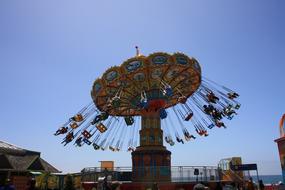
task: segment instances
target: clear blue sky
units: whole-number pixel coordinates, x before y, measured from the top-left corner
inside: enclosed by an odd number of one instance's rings
[[[64,147],[60,144],[61,139],[52,135],[59,125],[91,100],[90,92],[93,81],[111,66],[120,64],[126,59],[135,55],[134,45],[139,45],[143,54],[148,54],[157,51],[163,51],[171,53],[178,51],[183,52],[198,59],[202,67],[203,75],[219,83],[234,89],[241,94],[240,100],[242,107],[239,112],[239,116],[230,122],[228,129],[212,129],[208,138],[199,138],[193,142],[168,148],[172,151],[172,165],[216,165],[221,158],[236,156],[242,156],[244,163],[257,163],[261,174],[281,174],[277,147],[273,140],[279,137],[278,122],[284,112],[285,82],[284,72],[285,68],[285,2],[281,0],[215,0],[186,0],[174,1],[167,0],[123,1],[97,1],[93,0],[79,1],[66,0],[36,1],[25,1],[1,0],[0,5],[0,96],[1,108],[0,139],[25,148],[42,152],[42,157],[61,170],[68,172],[78,171],[87,166],[99,166],[98,160],[115,160],[115,166],[131,166],[131,157],[129,152],[94,151],[91,147],[76,148],[72,146]]]

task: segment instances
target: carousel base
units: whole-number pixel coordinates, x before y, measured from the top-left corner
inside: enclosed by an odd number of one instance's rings
[[[188,190],[193,190],[193,187],[198,183],[196,182],[162,182],[158,183],[142,182],[122,182],[124,183],[120,183],[120,190],[138,190],[155,189],[155,187],[156,185],[159,190],[181,190],[179,189]],[[86,190],[91,190],[98,187],[98,184],[93,182],[94,183],[83,182],[82,185],[83,189]],[[204,183],[210,189],[215,189],[217,185],[220,182],[216,181],[210,181],[212,182]],[[224,184],[230,184],[231,182],[227,181],[229,182],[224,182]]]
[[[132,154],[132,162],[133,166],[132,175],[132,181],[135,182],[166,182],[171,180],[171,152],[167,150],[164,146],[140,146],[136,148],[136,149]]]

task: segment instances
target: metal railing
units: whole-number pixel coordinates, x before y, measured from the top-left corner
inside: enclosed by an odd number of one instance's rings
[[[217,167],[213,166],[175,166],[169,167],[157,166],[155,167],[134,167],[134,171],[132,167],[117,167],[110,169],[106,169],[98,167],[93,167],[85,168],[81,171],[82,177],[82,182],[92,181],[93,182],[97,182],[100,177],[109,176],[115,181],[131,181],[135,178],[141,177],[145,181],[153,181],[159,176],[169,176],[169,179],[173,182],[184,182],[207,181],[216,181],[220,180],[219,172]]]

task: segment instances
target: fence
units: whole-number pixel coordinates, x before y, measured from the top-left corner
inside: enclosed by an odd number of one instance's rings
[[[138,167],[134,168],[134,172],[132,172],[132,167],[114,167],[116,168],[106,170],[106,169],[98,167],[93,167],[85,168],[81,171],[82,177],[82,182],[96,182],[101,178],[105,176],[111,176],[112,180],[121,181],[132,181],[134,173],[141,175],[144,176],[146,173],[151,176],[147,179],[155,179],[155,175],[160,174],[170,173],[172,182],[183,182],[206,181],[217,181],[220,179],[219,175],[218,168],[213,166],[180,166],[164,167],[158,166],[156,167]]]

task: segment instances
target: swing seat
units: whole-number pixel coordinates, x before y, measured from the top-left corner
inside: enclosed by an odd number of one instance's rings
[[[184,134],[186,142],[187,141],[191,140],[191,138],[195,139],[195,137],[194,136],[189,134],[189,132],[185,131]]]
[[[71,123],[70,126],[72,129],[75,129],[79,127],[77,123],[73,122],[75,123]]]
[[[177,142],[184,144],[184,143],[183,139],[181,139],[178,137],[176,137]]]
[[[237,110],[241,107],[241,104],[236,104],[235,107],[236,111]]]
[[[61,127],[61,128],[57,130],[54,134],[56,137],[58,135],[67,133],[68,129],[67,127]]]
[[[167,117],[167,113],[165,109],[163,108],[161,108],[159,112],[160,116],[161,119],[165,119]]]
[[[134,122],[134,118],[131,116],[127,116],[125,117],[124,118],[125,122],[127,126],[129,126],[133,124]]]
[[[94,125],[100,121],[101,121],[101,115],[97,115],[91,123],[93,125]]]
[[[208,128],[211,129],[215,126],[212,122],[209,126],[208,124]]]
[[[81,147],[82,146],[81,141],[82,143],[82,137],[78,137],[80,138],[77,138],[75,142],[77,145],[77,146]]]
[[[109,149],[114,152],[115,150],[115,148],[111,146],[109,146]]]
[[[219,99],[216,95],[215,97],[215,94],[213,92],[210,92],[210,93],[206,95],[208,99],[209,102],[217,104],[215,103],[220,100]]]
[[[80,122],[83,121],[83,117],[82,114],[77,114],[71,118],[69,119],[76,122]]]
[[[178,102],[184,104],[186,103],[187,99],[185,96],[181,96],[178,98]]]
[[[217,127],[220,127],[218,128],[222,127],[226,128],[226,127],[223,122],[217,121],[215,122],[217,123],[215,123]]]
[[[173,146],[175,144],[171,138],[165,137],[165,141],[169,144],[171,145],[169,146]]]
[[[229,99],[233,100],[234,99],[238,97],[240,95],[234,92],[232,92],[227,94]]]
[[[193,112],[191,112],[187,114],[184,119],[185,121],[189,121],[193,116]]]
[[[83,136],[87,139],[89,139],[92,135],[86,130],[85,129],[82,133]]]
[[[66,143],[67,143],[71,142],[74,138],[73,132],[71,132],[67,134],[65,139]]]
[[[232,120],[232,119],[234,116],[235,115],[230,115],[226,117],[228,120]]]
[[[204,134],[204,133],[200,131],[200,132],[197,133],[201,136],[205,135]]]
[[[206,131],[199,129],[194,130],[196,131],[198,135],[203,136],[205,132]]]
[[[101,116],[101,120],[105,120],[108,119],[109,115],[107,112],[102,112],[100,116]]]
[[[96,128],[102,133],[103,133],[107,130],[106,126],[102,123],[100,123],[96,125]]]
[[[96,143],[93,143],[93,147],[95,150],[99,150],[100,149],[100,145],[99,147]]]
[[[84,138],[83,141],[85,143],[88,145],[91,145],[93,143],[86,138]]]

